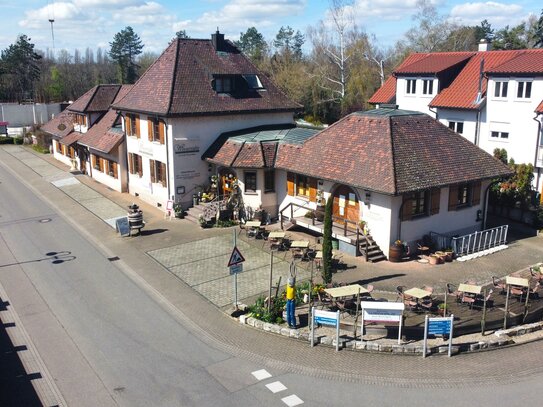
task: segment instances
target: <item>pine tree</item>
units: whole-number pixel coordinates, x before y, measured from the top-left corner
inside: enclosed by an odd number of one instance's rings
[[[133,84],[137,78],[137,65],[135,62],[137,55],[141,54],[144,45],[138,35],[133,31],[132,27],[128,26],[123,30],[115,34],[113,41],[110,44],[111,48],[109,52],[110,58],[118,65],[120,82],[123,83]]]
[[[324,223],[323,230],[323,235],[322,254],[323,258],[322,279],[325,284],[331,283],[332,279],[332,216],[333,198],[334,197],[330,196],[327,201],[325,209]]]

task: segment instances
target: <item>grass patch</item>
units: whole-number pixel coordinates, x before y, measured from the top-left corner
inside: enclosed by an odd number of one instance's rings
[[[50,152],[48,147],[41,146],[41,145],[36,144],[31,146],[33,150],[39,153],[44,154],[49,154]]]

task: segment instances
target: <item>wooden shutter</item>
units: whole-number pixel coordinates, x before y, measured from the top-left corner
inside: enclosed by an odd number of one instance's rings
[[[440,194],[441,190],[440,188],[436,188],[431,190],[430,197],[431,195],[430,204],[430,215],[434,215],[439,213],[440,207]]]
[[[155,162],[154,160],[150,160],[150,170],[151,182],[154,183],[156,182],[156,175],[155,166]]]
[[[472,203],[471,201],[472,206],[478,205],[480,204],[481,192],[481,183],[479,180],[472,185]]]
[[[117,163],[115,162],[112,163],[113,170],[113,174],[114,178],[118,179],[118,174]]]
[[[129,153],[128,158],[128,162],[129,172],[130,174],[134,174],[134,162],[133,164],[134,155],[131,153]]]
[[[153,121],[150,119],[147,120],[148,128],[148,139],[149,141],[153,141]]]
[[[159,122],[159,139],[161,144],[165,144],[165,124],[161,122]]]
[[[294,173],[288,172],[287,173],[287,194],[291,196],[294,196],[295,175]]]
[[[137,159],[138,167],[138,171],[137,171],[139,176],[142,177],[143,173],[142,172],[142,157],[140,155],[136,155]]]
[[[101,157],[99,157],[99,167],[101,172],[104,172],[104,159]]]
[[[130,136],[131,135],[132,135],[130,114],[126,114],[125,121],[125,127],[126,135]]]
[[[316,202],[317,184],[317,179],[309,177],[311,178],[308,179],[309,189],[309,200],[312,202]]]
[[[166,187],[167,183],[166,178],[166,164],[164,163],[160,163],[161,169],[161,178],[162,186],[165,187]]]
[[[451,211],[456,210],[458,203],[458,187],[459,186],[455,185],[449,187],[449,201],[448,210]]]
[[[139,115],[135,115],[135,121],[136,125],[135,134],[137,138],[140,138],[140,120]]]
[[[402,218],[403,221],[407,221],[412,219],[412,194],[404,194],[403,197]]]
[[[94,169],[94,168],[96,164],[96,156],[93,154],[91,154],[91,165],[93,169]]]

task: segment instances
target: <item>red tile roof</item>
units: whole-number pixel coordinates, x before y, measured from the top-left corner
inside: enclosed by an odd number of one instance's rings
[[[476,52],[442,52],[438,53],[415,54],[420,56],[417,60],[407,64],[403,64],[393,71],[395,75],[402,74],[400,75],[413,74],[436,74],[445,70],[472,57]]]
[[[138,80],[131,91],[121,100],[115,103],[115,109],[156,114],[166,116],[220,114],[229,113],[283,111],[294,111],[300,109],[302,106],[289,100],[264,74],[260,73],[250,61],[231,43],[227,41],[224,52],[216,52],[210,40],[175,39],[163,53]],[[235,95],[219,94],[212,89],[213,75],[220,74],[236,75],[249,74],[257,74],[265,90],[248,90]]]
[[[535,111],[537,113],[542,113],[543,115],[543,99],[540,104],[538,106]]]
[[[113,109],[109,109],[107,113],[102,117],[78,140],[78,143],[85,146],[106,153],[108,153],[116,147],[119,143],[123,141],[123,134],[120,127],[117,129],[112,129],[115,125],[120,123],[117,112]],[[119,100],[126,95],[133,85],[122,85],[121,89],[119,90],[115,100]]]
[[[75,131],[74,131],[61,138],[59,141],[62,144],[69,146],[77,142],[83,135],[82,133]]]
[[[101,112],[107,111],[114,100],[121,86],[117,84],[110,85],[98,85],[92,88],[79,98],[67,108],[68,110],[80,113]]]
[[[40,129],[45,132],[57,137],[61,138],[67,135],[73,131],[73,120],[70,114],[67,110],[64,110],[55,117],[43,125]]]
[[[485,59],[483,70],[487,72],[507,62],[519,54],[520,51],[485,51],[483,52],[478,52],[466,65],[454,80],[449,87],[441,91],[430,103],[430,107],[452,108],[473,110],[480,108],[480,102],[486,96],[487,84],[487,80],[483,75],[481,98],[477,102],[477,97],[479,89],[479,82],[481,66],[481,60]]]
[[[372,111],[353,113],[309,139],[301,146],[280,144],[275,167],[286,170],[382,193],[395,195],[407,192],[512,174],[511,170],[505,165],[450,129],[425,114],[400,110],[384,109],[377,109]]]
[[[530,50],[520,50],[515,53],[513,58],[491,69],[485,67],[485,71],[490,74],[539,74],[543,73],[543,49],[532,49]]]

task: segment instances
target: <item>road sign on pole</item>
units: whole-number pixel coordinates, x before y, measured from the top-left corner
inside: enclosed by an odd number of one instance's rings
[[[237,246],[234,246],[233,250],[228,263],[228,267],[230,267],[236,264],[237,264],[241,263],[245,261],[244,257],[242,256]]]
[[[237,274],[242,272],[243,270],[243,263],[237,263],[239,264],[235,264],[231,266],[230,267],[230,274]]]

